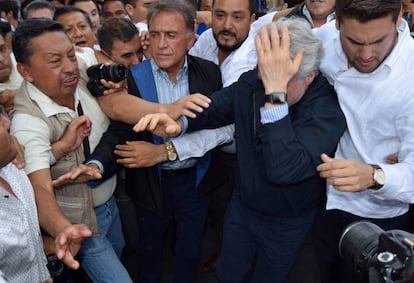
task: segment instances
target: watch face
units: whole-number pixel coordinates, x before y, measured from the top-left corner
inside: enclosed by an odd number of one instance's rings
[[[175,161],[177,158],[177,154],[174,152],[169,152],[168,155],[168,160],[171,161]]]
[[[381,169],[375,169],[374,180],[377,184],[381,185],[381,186],[385,184],[385,174],[383,170]]]

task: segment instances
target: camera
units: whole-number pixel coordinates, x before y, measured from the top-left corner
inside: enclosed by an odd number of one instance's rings
[[[370,283],[385,282],[414,282],[414,236],[406,231],[398,230],[383,231],[379,226],[367,221],[358,221],[347,226],[341,236],[339,244],[339,252],[346,262],[352,264],[353,269]]]
[[[124,65],[120,64],[112,64],[107,66],[104,64],[97,64],[90,66],[87,70],[87,75],[89,76],[89,80],[87,83],[87,88],[95,98],[96,97],[102,96],[104,91],[108,89],[101,84],[100,80],[103,79],[117,83],[127,78],[127,69]]]

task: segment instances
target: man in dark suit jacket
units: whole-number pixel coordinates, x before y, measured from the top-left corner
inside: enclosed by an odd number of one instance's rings
[[[214,174],[214,166],[210,166],[211,160],[210,154],[197,158],[191,158],[184,161],[178,159],[174,146],[174,141],[164,140],[147,132],[135,134],[132,130],[132,126],[113,120],[109,128],[90,157],[86,167],[94,167],[98,164],[104,180],[118,169],[117,158],[123,157],[121,163],[126,166],[126,190],[136,205],[138,228],[140,234],[138,246],[139,264],[139,282],[159,282],[161,273],[162,240],[173,213],[177,224],[176,238],[176,263],[175,282],[194,282],[199,260],[200,247],[209,200],[209,190],[222,182],[217,178],[209,178],[208,174]],[[194,24],[195,10],[187,0],[166,0],[157,2],[149,11],[148,19],[152,59],[131,67],[128,82],[128,92],[151,102],[170,103],[190,93],[202,93],[208,96],[214,91],[221,89],[222,84],[220,70],[215,64],[200,58],[187,55],[187,50],[192,46],[194,39]]]
[[[313,34],[306,20],[292,18],[284,22],[288,29],[282,27],[281,37],[273,24],[269,28],[265,27],[256,41],[259,63],[259,71],[255,70],[244,73],[236,83],[211,95],[211,105],[194,119],[188,119],[188,130],[192,131],[210,127],[217,127],[229,123],[235,123],[237,146],[236,184],[232,199],[226,212],[221,256],[217,268],[217,276],[220,282],[244,282],[256,256],[256,264],[252,282],[287,282],[287,276],[301,247],[314,218],[317,208],[323,201],[325,183],[316,170],[317,165],[321,163],[320,156],[323,152],[333,153],[345,127],[345,118],[339,106],[334,88],[328,82],[318,71],[318,66],[323,53],[322,44]],[[153,114],[143,118],[134,129],[138,130],[149,129],[163,136],[180,133],[182,127],[164,114]],[[290,59],[290,54],[297,54],[294,59]],[[268,30],[272,32],[269,40]]]

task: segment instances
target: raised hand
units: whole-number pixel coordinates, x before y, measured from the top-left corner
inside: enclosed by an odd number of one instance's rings
[[[54,187],[58,187],[66,184],[73,183],[84,183],[90,180],[94,180],[102,178],[102,176],[99,168],[96,164],[92,163],[86,165],[82,164],[77,167],[73,169],[69,172],[52,181],[53,188]]]
[[[133,128],[134,131],[138,132],[142,131],[147,130],[161,137],[172,137],[177,136],[181,133],[182,129],[182,123],[180,120],[176,121],[172,119],[169,115],[162,113],[158,113],[154,114],[149,114],[144,116],[140,120]]]
[[[173,103],[164,106],[167,108],[165,112],[173,119],[177,120],[180,116],[184,115],[195,119],[196,115],[193,111],[200,113],[203,111],[203,108],[208,108],[211,101],[208,97],[198,93],[194,94],[188,95],[179,99]]]
[[[84,138],[88,137],[91,131],[92,123],[89,118],[83,115],[73,120],[67,127],[61,139],[57,141],[52,144],[52,150],[54,155],[56,159],[58,159],[77,149],[81,145]]]
[[[288,83],[294,76],[297,72],[302,61],[303,55],[303,48],[298,52],[293,60],[290,58],[290,39],[287,27],[282,24],[281,29],[281,35],[279,35],[275,22],[261,28],[259,35],[256,36],[255,41],[258,57],[258,68],[260,76],[265,88],[265,93],[270,93],[276,91],[286,92]]]

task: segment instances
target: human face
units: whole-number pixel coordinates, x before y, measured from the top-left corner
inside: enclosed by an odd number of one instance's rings
[[[389,55],[396,43],[398,38],[397,31],[397,27],[401,22],[401,15],[395,24],[392,20],[392,15],[387,16],[362,23],[355,19],[351,18],[346,18],[342,19],[341,23],[337,22],[337,27],[340,32],[340,38],[343,49],[347,57],[349,67],[353,67],[362,73],[369,73],[375,70],[385,59]]]
[[[11,52],[7,46],[5,41],[2,35],[0,35],[0,82],[5,82],[9,80],[9,78],[11,71],[12,65],[10,56]]]
[[[6,165],[13,160],[16,156],[17,152],[15,144],[12,139],[8,131],[9,131],[10,125],[10,120],[6,117],[1,114],[0,115],[0,149],[1,147],[0,154],[0,168],[4,167]]]
[[[212,0],[201,0],[200,9],[200,11],[212,11]]]
[[[92,30],[95,35],[100,25],[100,16],[97,7],[93,1],[81,1],[79,2],[75,2],[74,6],[86,12],[89,16],[92,23]]]
[[[43,9],[38,9],[30,11],[27,15],[27,19],[38,18],[44,18],[53,19],[53,14],[51,10],[46,8],[41,8]]]
[[[161,69],[165,70],[174,82],[178,73],[184,65],[186,54],[193,44],[194,40],[194,33],[189,34],[183,16],[176,12],[162,11],[155,15],[149,24],[149,38],[151,49],[151,54],[154,61]]]
[[[249,8],[249,0],[216,0],[216,1],[213,7],[212,20],[212,27],[214,36],[220,49],[226,52],[230,52],[236,50],[244,41],[247,37],[250,29],[250,25],[254,20],[254,14],[250,15]]]
[[[75,45],[81,47],[88,47],[93,48],[95,41],[95,36],[90,26],[85,18],[84,14],[80,12],[70,12],[64,14],[60,16],[57,20],[64,25],[67,34]]]
[[[332,13],[334,11],[335,1],[336,0],[305,0],[305,4],[311,15],[314,22],[314,25],[319,20],[323,22],[324,23],[326,23],[326,19],[328,15]],[[321,26],[317,24],[316,24],[315,26]]]
[[[106,20],[113,17],[120,18],[120,19],[125,18],[127,14],[126,13],[125,8],[123,2],[117,0],[113,1],[109,0],[110,1],[106,1],[103,3],[102,12],[102,16],[103,20]]]
[[[116,63],[125,65],[128,69],[132,65],[137,64],[142,61],[143,53],[139,36],[138,37],[138,33],[131,41],[127,42],[123,42],[120,40],[114,40],[113,44],[110,57]]]
[[[33,84],[46,95],[56,102],[66,101],[72,99],[78,83],[79,73],[75,52],[75,48],[68,37],[64,32],[47,32],[35,37],[30,40],[32,46],[33,54],[30,56],[28,64],[18,64],[18,69],[23,78],[27,81]]]
[[[144,22],[146,22],[147,19],[148,9],[151,4],[155,2],[155,0],[137,0],[135,3],[135,7],[134,7],[130,4],[126,4],[125,7],[126,10],[133,23]]]

